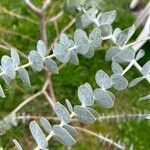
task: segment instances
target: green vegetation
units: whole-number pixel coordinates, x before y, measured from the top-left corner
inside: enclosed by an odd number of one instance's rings
[[[70,100],[74,104],[78,103],[77,94],[77,88],[85,82],[88,82],[96,88],[94,77],[97,70],[102,69],[109,74],[111,73],[110,63],[106,63],[104,59],[105,50],[109,48],[109,43],[103,43],[103,49],[96,52],[94,57],[90,59],[87,59],[80,56],[80,65],[76,66],[68,64],[61,70],[59,75],[52,75],[53,84],[57,100],[63,103],[66,98]],[[38,37],[38,25],[29,22],[25,20],[18,19],[2,12],[1,6],[25,16],[37,20],[37,17],[30,12],[20,0],[13,1],[7,0],[1,0],[0,5],[0,43],[4,41],[10,43],[26,54],[31,50],[35,48]],[[141,122],[134,120],[136,121],[129,121],[121,123],[117,123],[116,121],[108,122],[97,122],[94,124],[86,127],[97,133],[101,133],[110,137],[116,141],[120,138],[124,143],[130,146],[133,142],[136,150],[149,150],[150,145],[149,136],[150,123],[146,120]],[[0,81],[4,88],[5,87],[7,96],[5,100],[0,99],[0,119],[5,116],[26,98],[35,93],[42,88],[44,81],[43,72],[37,74],[30,70],[31,83],[32,87],[24,87],[20,80],[15,81],[9,86],[3,85],[2,81]],[[124,90],[123,92],[117,92],[115,106],[113,109],[107,110],[95,106],[101,115],[101,113],[109,114],[114,112],[121,113],[132,113],[136,110],[138,112],[149,111],[150,105],[149,101],[141,102],[137,101],[139,97],[147,94],[150,88],[150,86],[147,81],[143,81],[134,88]],[[11,129],[4,135],[0,137],[0,146],[4,147],[4,150],[11,150],[15,149],[13,143],[11,142],[11,138],[16,138],[22,144],[25,149],[32,149],[33,145],[33,140],[29,133],[28,122],[24,124],[20,122],[18,126]],[[117,21],[114,23],[114,27],[120,27],[123,29],[129,27],[134,23],[135,17],[133,13],[129,9],[129,0],[114,0],[111,4],[109,0],[104,0],[104,8],[107,10],[117,9]],[[36,99],[21,110],[20,114],[24,112],[28,114],[32,115],[51,116],[51,108],[46,100],[41,96]],[[107,145],[103,146],[97,139],[83,133],[79,133],[77,144],[72,148],[75,150],[90,150],[113,149]],[[55,25],[50,23],[47,30],[48,36],[48,44],[50,45],[56,36]],[[48,16],[56,15],[61,9],[61,3],[54,1],[52,6],[53,10],[49,8]],[[58,27],[60,31],[68,23],[70,19],[66,14],[58,20]],[[134,68],[125,75],[129,81],[137,77],[141,74]],[[139,62],[142,64],[150,59],[150,55],[149,51],[150,49],[150,43],[147,43],[144,47],[147,56]],[[50,144],[50,150],[55,149],[59,150],[64,149],[61,144],[60,144],[51,139]],[[75,25],[66,32],[71,36],[75,28]],[[8,52],[1,48],[0,51],[0,55],[9,54]],[[21,33],[28,36],[23,38],[22,36],[13,34],[14,33]],[[36,0],[35,3],[40,4],[40,0]],[[22,62],[23,63],[27,62],[24,58]],[[140,28],[137,34],[133,38],[137,36],[140,31]],[[74,124],[80,126],[82,124]]]

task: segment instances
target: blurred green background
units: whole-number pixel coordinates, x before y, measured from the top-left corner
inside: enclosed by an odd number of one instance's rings
[[[94,87],[96,87],[94,77],[97,70],[102,69],[109,74],[111,74],[111,69],[110,67],[111,63],[106,63],[104,59],[105,52],[111,45],[107,43],[103,43],[103,48],[96,52],[94,57],[90,59],[84,58],[80,55],[80,65],[76,66],[68,64],[61,70],[59,75],[52,75],[54,90],[58,101],[63,103],[66,98],[70,100],[74,104],[79,103],[77,97],[77,90],[79,86],[85,82],[89,82]],[[39,34],[38,25],[9,15],[3,12],[4,7],[8,10],[36,20],[39,19],[32,13],[31,13],[21,0],[0,0],[0,43],[4,41],[16,47],[27,55],[31,49],[35,49],[37,40],[39,40]],[[96,122],[95,124],[86,126],[85,127],[95,132],[107,135],[107,134],[115,141],[121,139],[128,147],[133,143],[136,150],[150,150],[150,123],[146,120],[141,122],[136,120],[119,122],[114,121],[108,122],[107,121],[101,122]],[[20,80],[18,79],[12,82],[10,86],[5,85],[2,80],[0,81],[4,88],[7,96],[6,99],[0,99],[0,120],[5,116],[26,98],[40,90],[44,82],[43,72],[35,73],[29,69],[32,87],[24,87]],[[96,105],[94,107],[101,113],[109,114],[112,113],[128,113],[149,111],[150,105],[150,101],[141,102],[137,101],[139,97],[148,94],[150,86],[147,81],[143,81],[134,88],[124,90],[123,92],[118,92],[114,91],[116,96],[115,108],[108,110],[103,109]],[[22,123],[8,131],[4,136],[0,136],[0,145],[6,150],[13,150],[15,148],[11,140],[13,138],[17,139],[23,146],[25,150],[31,150],[34,146],[34,142],[28,128],[28,122],[26,123]],[[133,12],[131,12],[129,8],[130,0],[104,0],[103,10],[117,10],[117,18],[113,26],[114,28],[119,27],[122,29],[129,27],[133,24],[136,17]],[[95,138],[82,133],[79,134],[76,145],[71,149],[78,150],[103,150],[114,149],[107,145],[103,146],[101,142]],[[20,114],[24,112],[31,115],[39,115],[50,116],[52,110],[45,98],[41,96],[29,104],[20,111]],[[52,4],[47,12],[47,17],[54,16],[60,11],[61,11],[63,2],[57,0],[53,0]],[[54,23],[49,23],[47,28],[48,44],[50,45],[56,36],[57,35]],[[58,21],[58,27],[59,31],[65,27],[70,20],[70,16],[64,14]],[[134,67],[124,76],[130,81],[141,75]],[[139,62],[142,66],[150,57],[150,43],[146,43],[143,47],[147,55]],[[52,139],[49,143],[51,149],[65,149],[62,145]],[[70,37],[75,29],[75,25],[66,32]],[[1,48],[0,49],[0,57],[7,53],[9,56],[9,52]],[[132,40],[134,40],[140,32],[142,28],[142,26],[135,34]],[[33,0],[34,4],[40,5],[41,0]],[[142,0],[142,5],[146,4],[149,0]],[[28,62],[24,59],[22,59],[22,64]],[[83,126],[80,123],[76,125]]]

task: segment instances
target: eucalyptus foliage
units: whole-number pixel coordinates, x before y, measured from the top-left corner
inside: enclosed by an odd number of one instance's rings
[[[133,87],[144,79],[150,79],[150,60],[141,69],[142,76],[135,79],[129,83],[127,79],[123,75],[127,72],[120,64],[127,64],[127,70],[133,64],[135,63],[144,56],[144,51],[140,50],[136,53],[132,47],[128,42],[136,30],[134,25],[124,30],[117,28],[113,30],[112,24],[115,20],[116,16],[116,12],[115,10],[107,12],[99,12],[101,3],[97,0],[67,0],[64,6],[65,11],[77,16],[76,21],[77,27],[72,38],[64,33],[61,34],[58,41],[53,46],[53,52],[51,55],[47,55],[47,48],[45,43],[40,40],[37,42],[35,50],[30,50],[28,57],[28,62],[22,66],[19,55],[15,49],[12,49],[10,56],[4,56],[1,58],[0,73],[5,83],[9,85],[11,81],[15,79],[18,74],[25,86],[30,86],[30,79],[29,74],[26,68],[29,67],[36,73],[45,69],[49,70],[52,74],[59,74],[57,63],[59,62],[65,64],[69,62],[75,65],[79,65],[79,60],[78,56],[79,54],[89,58],[93,57],[95,50],[100,49],[103,41],[108,39],[112,41],[113,46],[106,51],[105,57],[106,61],[112,61],[112,74],[109,75],[101,69],[96,72],[95,77],[95,81],[97,85],[97,88],[93,89],[89,83],[85,83],[79,87],[77,93],[80,104],[73,106],[69,100],[65,100],[67,107],[63,106],[61,103],[57,102],[54,107],[55,112],[60,121],[60,124],[51,125],[46,118],[41,118],[39,122],[31,121],[29,127],[32,135],[37,145],[36,149],[46,149],[48,146],[48,141],[53,137],[59,142],[68,147],[73,146],[76,142],[76,138],[78,134],[75,128],[69,124],[74,117],[84,124],[90,124],[95,122],[99,117],[98,112],[92,107],[95,102],[102,107],[108,109],[112,108],[115,104],[115,95],[111,91],[111,87],[118,91],[125,90],[128,86]],[[10,128],[12,123],[16,126],[16,120],[11,120],[15,116],[9,116],[9,118],[4,118],[4,121],[0,121],[0,132],[5,131]],[[94,23],[95,28],[88,33],[83,29],[85,28]],[[18,150],[23,150],[15,138],[13,141]],[[2,87],[0,84],[0,97],[6,98]],[[141,98],[141,100],[149,99],[150,95]]]

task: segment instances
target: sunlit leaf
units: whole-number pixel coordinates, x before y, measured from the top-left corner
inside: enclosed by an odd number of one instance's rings
[[[36,122],[35,121],[31,121],[29,127],[30,127],[30,131],[31,131],[33,137],[37,143],[40,148],[45,148],[49,145],[48,144],[46,140],[46,138],[43,132]]]
[[[79,48],[77,48],[79,53],[84,54],[86,54],[88,51],[90,47],[90,44],[87,36],[85,31],[81,30],[82,29],[77,29],[74,34],[74,39],[75,45]]]
[[[54,109],[58,117],[61,121],[65,123],[69,123],[70,121],[70,115],[68,111],[63,105],[58,102],[57,102],[54,107]]]
[[[117,53],[121,51],[118,47],[111,47],[111,48],[107,50],[105,56],[105,60],[108,61],[112,60],[113,56],[115,56]]]
[[[142,74],[146,76],[146,75],[150,74],[150,60],[147,62],[146,62],[142,68],[141,73],[142,71]]]
[[[15,49],[11,49],[11,57],[13,62],[14,68],[18,67],[20,64],[20,58],[16,50]]]
[[[53,62],[53,60],[49,58],[45,58],[44,61],[45,66],[47,67],[50,72],[54,74],[58,74],[59,72],[57,65],[55,62],[54,60]]]
[[[97,89],[95,89],[94,92],[95,101],[103,107],[108,109],[113,107],[114,106],[114,102],[110,95],[105,91],[104,91],[99,88]]]
[[[16,74],[12,59],[8,56],[6,56],[6,55],[1,58],[1,63],[2,69],[5,75],[6,74],[10,79],[14,79]]]
[[[118,74],[114,74],[111,76],[112,84],[115,89],[120,91],[125,89],[126,87],[127,89],[128,83],[128,82],[126,78]]]
[[[40,117],[40,122],[42,126],[48,134],[50,134],[52,130],[52,127],[48,120],[46,118],[42,117],[41,119]]]
[[[95,49],[102,47],[101,46],[102,41],[101,30],[99,28],[95,28],[90,34],[89,37],[90,42],[91,40],[91,46]]]
[[[21,67],[18,69],[19,76],[24,84],[27,86],[32,86],[30,84],[30,80],[29,75],[25,68]]]
[[[30,52],[28,58],[28,59],[31,64],[32,69],[35,71],[41,71],[43,68],[43,58],[42,57],[37,51],[33,50],[31,51]]]
[[[56,139],[58,141],[64,145],[68,147],[74,146],[73,145],[77,142],[75,140],[67,130],[62,127],[58,126],[59,125],[54,125],[53,128],[54,136]]]
[[[123,69],[118,63],[114,62],[113,62],[111,66],[112,70],[114,74],[120,74],[121,75],[123,71]]]
[[[70,63],[75,64],[73,65],[78,65],[79,63],[79,59],[76,52],[72,51],[70,51]]]
[[[65,100],[65,101],[68,108],[71,113],[73,112],[73,108],[72,105],[68,99]]]
[[[115,21],[116,15],[116,11],[114,11],[116,10],[107,12],[103,13],[100,13],[97,18],[99,22],[100,25],[104,25],[109,24],[109,25],[113,23]]]
[[[76,138],[78,134],[76,130],[74,130],[76,129],[71,126],[67,124],[66,124],[62,126],[64,129],[68,131],[73,138]]]
[[[78,105],[74,107],[74,112],[76,115],[76,116],[80,122],[86,124],[90,124],[94,123],[95,119],[96,119],[92,113],[87,109],[85,107],[79,106]]]
[[[150,94],[146,95],[148,96],[140,97],[139,101],[140,100],[141,101],[145,100],[149,100],[150,98]]]
[[[93,105],[94,101],[93,96],[93,94],[90,88],[85,84],[83,85],[81,85],[78,89],[78,97],[81,103],[85,106],[89,106]]]
[[[98,28],[102,31],[101,32],[102,37],[106,37],[112,35],[113,30],[111,25],[102,25]]]
[[[119,33],[117,37],[116,38],[116,44],[120,46],[124,46],[132,36],[134,34],[135,30],[135,26],[134,25],[131,27],[126,29]]]
[[[37,50],[39,54],[43,57],[47,56],[46,55],[46,51],[47,51],[45,43],[41,40],[40,39],[37,43]]]
[[[115,55],[113,56],[112,60],[115,62],[121,63],[132,62],[130,61],[134,60],[135,56],[136,53],[132,47],[129,47],[119,52]]]
[[[95,76],[96,83],[102,88],[107,89],[111,88],[112,85],[110,77],[102,70],[101,70],[97,71],[97,72]]]
[[[67,63],[68,62],[70,58],[70,54],[69,50],[65,45],[56,43],[54,45],[53,52],[58,61],[62,62],[63,63]]]

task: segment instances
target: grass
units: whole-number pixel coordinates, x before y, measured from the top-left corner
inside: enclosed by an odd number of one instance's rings
[[[97,70],[102,69],[111,75],[110,63],[105,62],[104,58],[105,52],[109,45],[106,43],[103,44],[103,49],[97,51],[92,59],[87,59],[80,56],[80,65],[76,66],[68,64],[61,70],[59,75],[52,76],[53,84],[57,100],[63,103],[66,98],[70,100],[74,105],[79,103],[77,96],[77,90],[80,85],[88,81],[93,87],[97,87],[94,78],[95,74]],[[109,134],[109,136],[116,140],[120,139],[128,145],[128,146],[134,143],[136,150],[149,150],[150,145],[149,138],[149,134],[150,123],[147,121],[140,122],[138,121],[132,121],[120,123],[117,123],[114,121],[110,122],[96,122],[94,125],[84,126],[97,133],[101,133],[105,135]],[[104,112],[104,113],[108,114],[114,112],[122,113],[125,112],[133,112],[134,109],[138,112],[143,111],[148,111],[150,105],[149,101],[141,102],[137,101],[139,97],[147,94],[150,88],[150,85],[145,81],[144,81],[132,89],[127,89],[122,92],[118,92],[114,91],[117,99],[115,103],[115,107],[110,110],[106,110],[96,105],[94,107],[98,110],[100,114]],[[44,82],[43,74],[42,72],[37,74],[29,70],[32,83],[32,88],[28,88],[24,87],[19,79],[12,82],[11,86],[5,86],[2,81],[0,81],[5,88],[7,97],[6,100],[0,101],[0,118],[2,118],[6,115],[22,101],[26,98],[32,94],[37,92],[42,86]],[[19,123],[18,127],[15,127],[10,130],[4,135],[0,137],[0,145],[4,147],[4,150],[11,150],[15,149],[11,141],[11,138],[16,138],[21,142],[25,149],[32,149],[34,143],[32,138],[29,132],[28,123]],[[16,32],[20,32],[29,36],[36,41],[38,40],[38,26],[30,23],[23,20],[19,20],[15,17],[11,17],[8,15],[4,14],[0,16],[0,29],[3,28]],[[118,14],[116,22],[114,23],[114,27],[120,27],[123,29],[128,27],[132,25],[135,19],[134,15],[129,10],[128,5],[130,0],[115,0],[111,4],[109,0],[105,0],[104,6],[106,10],[116,9]],[[79,133],[77,144],[72,148],[75,150],[95,150],[112,149],[112,147],[104,146],[97,139],[82,133]],[[46,100],[42,96],[33,101],[31,106],[30,104],[23,108],[20,113],[25,112],[28,114],[41,115],[51,115],[51,109]],[[35,42],[30,41],[27,39],[22,39],[21,37],[3,33],[4,32],[0,32],[0,39],[4,39],[11,43],[19,49],[28,54],[29,50],[35,48]],[[6,7],[7,9],[12,10],[12,9],[21,14],[25,16],[28,16],[36,20],[37,18],[18,0],[15,3],[8,0],[2,0],[0,4]],[[48,29],[48,40],[50,44],[52,42],[56,35],[55,29],[53,24],[49,24]],[[136,77],[140,76],[140,73],[134,68],[126,74],[126,78],[130,81]],[[52,139],[49,144],[50,146],[50,150],[55,149],[64,149],[61,144]],[[144,49],[146,52],[146,57],[140,61],[140,64],[144,64],[150,57],[149,49],[150,45],[148,42],[144,47]],[[69,20],[68,16],[65,15],[62,19],[59,20],[59,29],[62,29],[66,25]],[[60,10],[60,6],[58,6],[58,2],[54,2],[58,8],[51,15],[58,13],[56,11]],[[9,53],[1,49],[0,54],[2,56]],[[74,28],[70,28],[68,32],[71,36]],[[41,0],[37,0],[37,4],[39,4]],[[26,60],[23,60],[23,63],[26,63]],[[34,78],[36,74],[37,78]],[[76,124],[81,126],[81,124]]]

